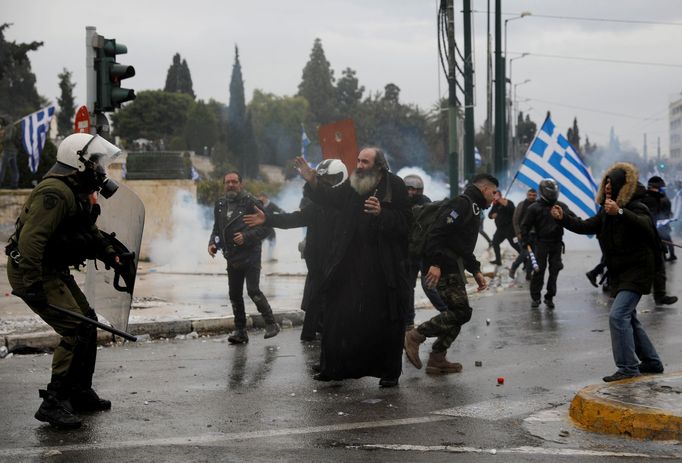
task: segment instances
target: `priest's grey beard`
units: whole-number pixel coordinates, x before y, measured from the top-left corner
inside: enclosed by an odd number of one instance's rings
[[[381,177],[381,171],[373,169],[363,172],[356,170],[350,175],[350,186],[361,196],[363,196],[375,189],[378,184]]]

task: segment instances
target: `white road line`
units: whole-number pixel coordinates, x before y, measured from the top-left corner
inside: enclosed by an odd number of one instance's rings
[[[365,445],[347,446],[347,448],[363,450],[382,450],[405,451],[428,452],[468,453],[489,454],[514,454],[537,455],[580,457],[592,456],[595,457],[618,457],[648,459],[678,459],[682,458],[682,454],[672,455],[660,455],[625,452],[597,451],[576,449],[558,448],[532,447],[526,446],[511,448],[492,449],[458,446],[444,446],[442,445],[430,446],[395,444],[367,444]]]
[[[384,420],[369,422],[361,422],[298,428],[280,429],[234,433],[212,433],[194,436],[190,436],[166,438],[146,438],[138,440],[76,444],[59,446],[11,448],[0,449],[0,458],[5,457],[54,455],[66,452],[134,448],[193,445],[211,444],[234,440],[241,440],[265,438],[327,432],[333,432],[407,425],[419,424],[451,420],[451,417],[434,415],[430,416],[390,420]]]

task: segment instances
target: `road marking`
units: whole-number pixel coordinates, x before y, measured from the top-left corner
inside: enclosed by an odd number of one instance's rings
[[[76,444],[59,446],[41,447],[31,447],[0,449],[0,457],[11,457],[53,455],[69,452],[149,447],[212,444],[228,441],[267,438],[315,433],[347,431],[354,430],[429,423],[450,420],[452,417],[432,415],[420,417],[391,420],[383,420],[371,422],[361,422],[298,428],[278,429],[224,434],[219,432],[193,436],[165,438],[145,438],[138,440]]]
[[[440,445],[430,446],[395,444],[367,444],[361,445],[346,446],[350,449],[369,450],[383,450],[429,452],[467,453],[488,454],[515,454],[536,455],[582,457],[590,456],[597,457],[618,457],[648,459],[678,459],[682,458],[682,454],[674,455],[660,455],[625,452],[597,451],[576,449],[535,447],[526,446],[511,448],[492,449],[458,446],[448,446]]]

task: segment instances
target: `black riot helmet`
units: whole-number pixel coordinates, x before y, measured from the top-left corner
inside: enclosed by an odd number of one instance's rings
[[[554,179],[550,178],[546,178],[541,181],[539,185],[539,191],[541,198],[545,200],[548,204],[552,205],[557,201],[559,193],[559,187],[557,183]]]

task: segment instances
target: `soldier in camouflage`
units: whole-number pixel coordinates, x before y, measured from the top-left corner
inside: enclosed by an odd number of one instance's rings
[[[410,362],[419,369],[423,366],[419,356],[419,346],[429,337],[436,337],[425,371],[430,374],[446,374],[459,372],[463,369],[461,363],[449,362],[446,358],[446,352],[461,331],[461,326],[470,320],[472,313],[466,292],[464,270],[473,274],[480,290],[487,288],[487,283],[480,270],[480,265],[473,253],[478,235],[481,211],[491,205],[499,184],[496,178],[488,174],[480,174],[475,176],[462,195],[450,200],[451,205],[437,219],[427,236],[424,254],[425,267],[429,269],[426,278],[428,286],[437,288],[439,294],[447,306],[447,310],[407,332],[405,338],[405,352]]]
[[[121,151],[101,137],[86,134],[73,134],[63,140],[58,149],[57,161],[31,193],[23,206],[6,250],[8,256],[7,275],[14,294],[22,298],[28,306],[62,337],[53,355],[51,380],[46,389],[38,392],[43,401],[35,415],[36,419],[47,422],[56,427],[75,428],[82,424],[76,413],[111,409],[111,402],[100,398],[91,387],[96,358],[96,328],[92,325],[58,312],[49,306],[54,305],[96,320],[96,315],[70,273],[69,267],[83,265],[86,259],[99,259],[110,265],[117,265],[120,261],[113,248],[104,238],[95,224],[99,206],[94,207],[89,197],[96,191],[107,198],[119,187],[106,176],[105,165]]]

